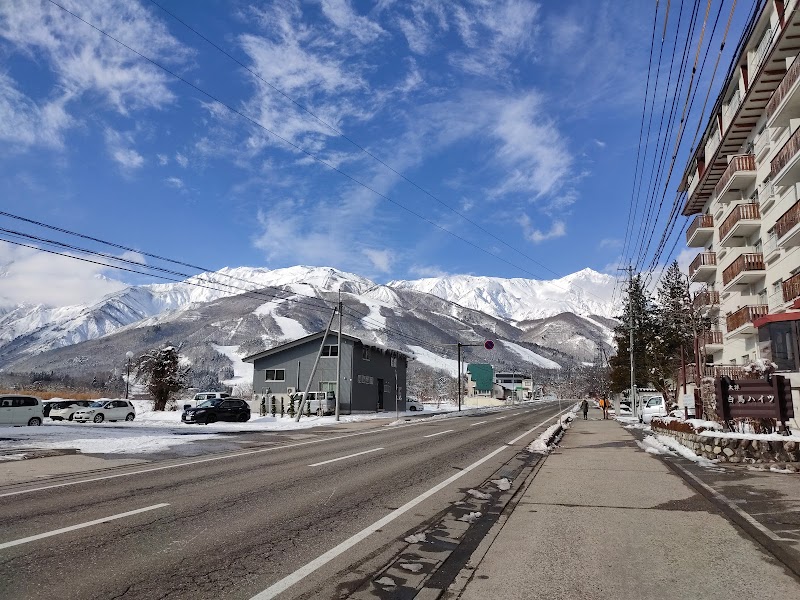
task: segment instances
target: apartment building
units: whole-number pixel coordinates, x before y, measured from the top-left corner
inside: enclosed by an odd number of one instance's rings
[[[695,306],[707,312],[714,325],[698,339],[705,374],[741,376],[741,367],[759,358],[777,363],[779,371],[792,380],[795,415],[800,415],[800,197],[800,9],[799,0],[768,0],[761,13],[748,24],[747,38],[717,100],[701,140],[686,168],[679,190],[687,193],[683,214],[693,218],[687,231],[687,245],[699,251],[689,268],[690,281],[702,287],[694,296]]]

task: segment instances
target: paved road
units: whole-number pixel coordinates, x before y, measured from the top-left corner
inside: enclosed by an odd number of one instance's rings
[[[466,489],[477,487],[532,440],[558,411],[558,405],[549,405],[346,433],[331,431],[276,445],[273,437],[261,447],[212,456],[131,466],[82,478],[73,476],[0,490],[3,507],[0,520],[0,598],[27,598],[249,598],[271,588],[261,599],[275,594],[274,583],[283,581],[287,590],[279,597],[339,598],[381,567],[402,543],[402,539],[464,496]],[[299,574],[297,570],[362,531],[363,539]],[[43,537],[38,536],[114,515],[117,519]],[[454,476],[458,479],[431,494],[431,489]]]

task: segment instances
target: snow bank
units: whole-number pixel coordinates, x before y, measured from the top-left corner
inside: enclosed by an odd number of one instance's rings
[[[658,454],[675,456],[679,456],[690,460],[704,467],[718,467],[717,462],[695,454],[693,450],[681,444],[676,440],[670,436],[658,434],[656,435],[648,435],[641,441],[637,440],[637,445],[650,454]]]
[[[526,448],[530,452],[536,452],[544,454],[548,454],[552,448],[556,445],[562,436],[564,431],[569,428],[569,424],[576,416],[580,404],[576,404],[571,411],[563,415],[558,422],[548,428],[535,440]]]

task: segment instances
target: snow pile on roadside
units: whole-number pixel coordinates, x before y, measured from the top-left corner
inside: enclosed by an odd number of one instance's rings
[[[544,454],[548,454],[552,448],[559,442],[565,430],[568,429],[571,422],[576,416],[579,405],[576,405],[572,410],[561,417],[559,421],[545,430],[538,438],[528,445],[526,449],[530,452],[535,452]]]
[[[636,440],[637,445],[645,451],[651,454],[661,455],[680,456],[694,462],[700,466],[707,467],[718,467],[717,462],[695,454],[691,449],[681,444],[672,437],[664,435],[657,434],[646,436],[642,441]]]
[[[471,512],[461,516],[458,520],[472,524],[476,521],[482,516],[482,512]]]
[[[704,431],[698,434],[705,437],[720,438],[731,438],[761,441],[776,441],[783,442],[792,441],[800,443],[800,435],[791,435],[787,436],[776,433],[766,434],[744,433],[731,432],[713,431]]]

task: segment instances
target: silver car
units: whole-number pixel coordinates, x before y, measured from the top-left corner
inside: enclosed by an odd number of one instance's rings
[[[74,413],[84,408],[88,407],[92,404],[92,400],[67,400],[51,403],[51,404],[48,416],[53,420],[60,421],[64,420],[73,421]]]

